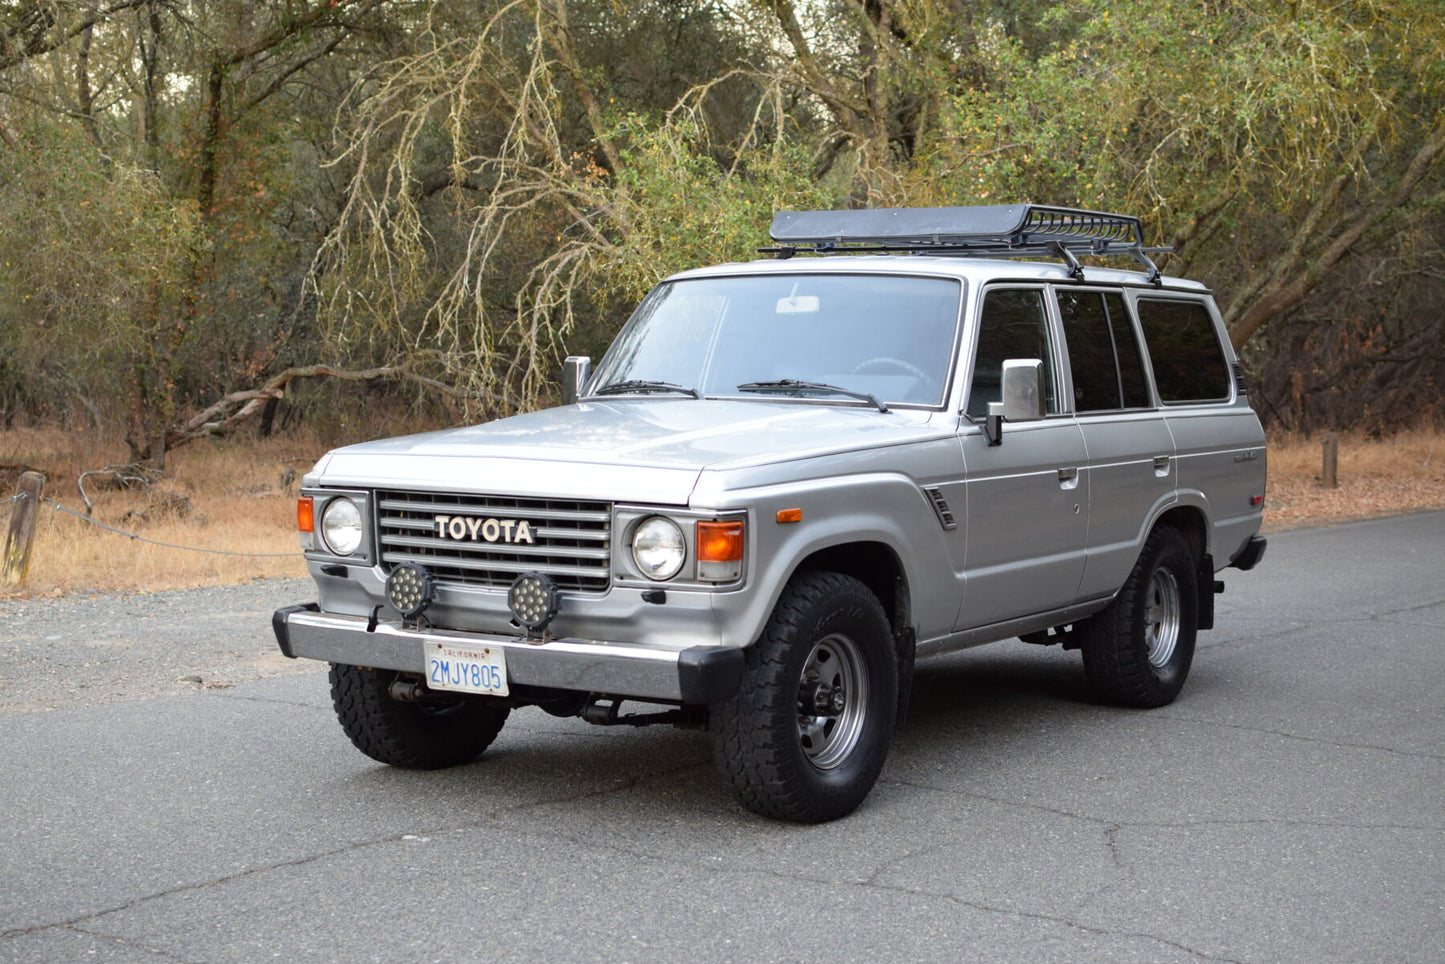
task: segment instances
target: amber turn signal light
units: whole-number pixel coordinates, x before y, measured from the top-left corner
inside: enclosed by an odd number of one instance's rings
[[[739,521],[700,521],[696,525],[697,558],[703,562],[735,562],[743,559],[743,523]]]
[[[695,538],[698,578],[705,581],[717,583],[733,582],[741,578],[744,549],[744,525],[742,520],[723,521],[700,521],[696,523]]]
[[[299,532],[311,533],[315,531],[314,507],[314,501],[312,497],[300,497],[297,504],[297,524]]]

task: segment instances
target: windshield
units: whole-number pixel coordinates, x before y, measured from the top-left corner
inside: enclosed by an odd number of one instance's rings
[[[660,385],[707,396],[766,397],[793,395],[858,404],[843,392],[829,393],[828,386],[873,397],[885,403],[941,405],[954,346],[962,289],[960,281],[942,278],[808,273],[702,278],[662,283],[646,297],[603,358],[590,385],[590,392],[626,393],[628,381],[640,392],[661,393]],[[824,386],[805,389],[783,382],[806,382]]]

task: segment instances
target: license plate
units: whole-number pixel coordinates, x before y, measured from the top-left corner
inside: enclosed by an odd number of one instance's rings
[[[495,646],[431,642],[424,642],[424,653],[426,661],[426,684],[430,689],[499,696],[509,695],[504,648]]]

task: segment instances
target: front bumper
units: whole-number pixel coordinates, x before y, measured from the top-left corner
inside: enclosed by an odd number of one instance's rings
[[[743,650],[727,647],[695,647],[672,649],[621,642],[555,638],[544,642],[486,633],[412,629],[381,621],[369,630],[366,618],[324,613],[313,603],[282,608],[273,614],[273,629],[283,655],[420,674],[424,672],[423,642],[460,641],[504,648],[510,683],[650,701],[691,704],[714,702],[736,694],[743,667]]]

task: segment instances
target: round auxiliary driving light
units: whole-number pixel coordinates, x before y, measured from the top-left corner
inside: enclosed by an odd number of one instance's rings
[[[391,605],[406,619],[414,618],[422,613],[432,602],[434,585],[432,577],[425,569],[414,563],[403,563],[393,570],[386,582],[386,594]]]
[[[530,633],[543,631],[556,614],[559,600],[556,586],[548,576],[539,572],[529,572],[517,577],[511,585],[508,595],[508,605],[517,623]]]

